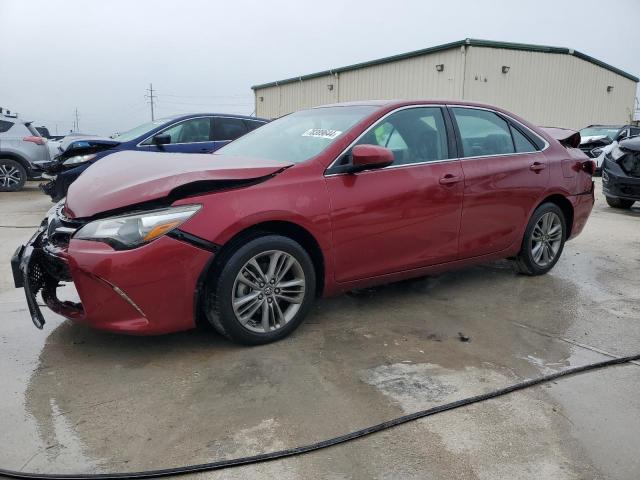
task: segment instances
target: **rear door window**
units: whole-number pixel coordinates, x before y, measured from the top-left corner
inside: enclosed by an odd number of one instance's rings
[[[233,140],[247,133],[247,128],[242,120],[242,119],[223,117],[216,117],[214,121],[213,134],[213,141],[224,141]]]
[[[245,125],[247,129],[247,131],[251,131],[264,125],[265,123],[266,122],[261,122],[250,120],[243,120]]]
[[[459,130],[463,148],[463,157],[469,157],[510,154],[515,153],[514,142],[511,135],[510,127],[506,121],[496,114],[487,110],[454,107],[452,108]]]
[[[534,152],[538,150],[534,144],[524,135],[516,128],[511,125],[510,124],[510,128],[516,152],[521,153]]]

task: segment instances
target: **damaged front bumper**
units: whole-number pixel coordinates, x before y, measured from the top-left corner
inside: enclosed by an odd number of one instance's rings
[[[605,196],[627,200],[640,201],[640,177],[634,177],[629,175],[615,162],[605,158],[602,173],[602,181],[603,193]]]
[[[85,223],[66,219],[62,214],[62,204],[57,204],[29,241],[17,249],[11,261],[15,286],[24,290],[31,318],[35,326],[41,329],[46,322],[36,299],[40,292],[45,305],[52,311],[64,317],[102,330],[139,335],[168,333],[194,328],[197,308],[197,294],[201,290],[203,274],[215,254],[176,237],[165,236],[136,249],[117,251],[103,242],[73,239],[73,233]],[[59,300],[57,293],[59,286],[73,282],[81,302]]]
[[[68,318],[80,318],[83,313],[82,304],[59,300],[56,293],[60,282],[71,282],[70,270],[62,249],[56,246],[53,240],[49,238],[51,224],[49,216],[26,244],[18,247],[11,260],[12,272],[16,288],[23,288],[32,321],[37,328],[42,329],[45,321],[37,301],[37,294],[41,291],[43,300],[50,309]],[[54,227],[53,235],[58,236],[62,234],[70,236],[74,229],[67,227]]]

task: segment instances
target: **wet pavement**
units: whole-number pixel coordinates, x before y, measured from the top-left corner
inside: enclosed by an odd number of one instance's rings
[[[640,208],[624,212],[608,208],[599,194],[592,216],[582,235],[567,244],[563,256],[550,275],[532,278],[515,275],[505,261],[431,277],[385,286],[318,302],[308,320],[291,337],[272,345],[249,348],[233,345],[207,330],[157,337],[127,337],[93,331],[45,311],[47,322],[42,332],[31,325],[21,291],[12,288],[8,260],[18,244],[28,239],[51,203],[32,186],[21,193],[0,195],[0,406],[0,468],[42,472],[106,472],[164,468],[260,453],[319,441],[414,411],[488,391],[562,369],[640,351]],[[501,479],[526,478],[581,479],[639,479],[638,434],[640,430],[640,364],[631,364],[576,376],[404,425],[351,443],[299,457],[218,472],[192,475],[201,478],[412,478]]]

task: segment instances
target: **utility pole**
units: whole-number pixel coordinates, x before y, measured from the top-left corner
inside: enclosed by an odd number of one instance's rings
[[[74,115],[75,113],[74,131],[77,132],[79,131],[79,116],[77,106],[75,109]]]
[[[151,111],[151,120],[153,121],[155,120],[154,115],[154,99],[158,97],[156,96],[158,95],[154,96],[152,83],[150,83],[150,87],[147,90],[150,94],[145,96],[150,99],[149,100]]]

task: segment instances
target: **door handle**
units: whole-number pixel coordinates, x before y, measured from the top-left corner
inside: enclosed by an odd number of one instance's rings
[[[447,174],[445,175],[439,179],[439,183],[442,185],[448,185],[457,183],[461,181],[463,177],[451,174]]]
[[[546,164],[544,164],[539,162],[535,162],[531,165],[530,166],[530,170],[535,172],[538,173],[546,168]]]

